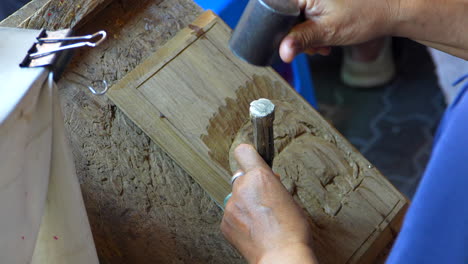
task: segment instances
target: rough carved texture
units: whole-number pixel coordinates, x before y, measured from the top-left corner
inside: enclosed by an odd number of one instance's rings
[[[186,173],[105,97],[93,97],[87,89],[75,83],[84,81],[69,72],[77,72],[92,80],[106,79],[110,84],[115,83],[200,14],[202,10],[190,0],[143,1],[122,0],[114,1],[90,22],[80,29],[79,33],[88,33],[103,29],[109,33],[109,39],[100,47],[93,49],[84,48],[78,51],[59,84],[59,92],[65,120],[65,124],[73,151],[75,163],[101,264],[114,263],[244,263],[242,259],[222,237],[218,226],[223,213],[196,182]],[[50,29],[67,27],[82,19],[75,8],[90,0],[65,1],[76,6],[60,9],[60,1],[54,0],[37,14],[24,25],[29,28],[46,27]],[[49,10],[61,11],[47,16]],[[17,22],[28,18],[17,16]]]
[[[278,163],[272,168],[281,175],[284,175],[282,180],[289,192],[294,196],[303,204],[310,214],[317,213],[318,210],[322,210],[328,216],[333,217],[337,215],[346,201],[348,193],[359,185],[363,178],[352,178],[353,171],[351,166],[342,158],[343,154],[333,145],[325,141],[310,134],[305,134],[298,137],[279,154],[276,162]],[[307,150],[311,152],[305,156],[303,152]]]
[[[266,76],[260,76],[254,75],[252,81],[247,81],[245,85],[239,88],[236,92],[236,99],[227,98],[225,105],[219,108],[217,114],[210,119],[210,124],[207,128],[207,134],[202,135],[202,140],[210,149],[210,157],[224,168],[230,170],[229,156],[225,154],[228,153],[235,137],[244,124],[250,120],[246,119],[249,115],[249,108],[251,101],[261,98],[267,98],[271,100],[288,97],[284,89],[280,89],[281,84],[271,80]],[[295,98],[289,97],[291,103],[295,103]]]
[[[346,154],[338,149],[335,145],[321,138],[319,130],[315,129],[313,120],[295,111],[293,106],[287,102],[273,101],[276,106],[276,118],[274,124],[275,150],[275,158],[273,164],[274,171],[280,174],[283,183],[290,193],[296,197],[301,203],[315,206],[307,206],[309,213],[314,213],[318,208],[330,216],[336,216],[341,208],[348,193],[359,185],[362,180],[362,174],[360,178],[356,163],[345,159]],[[237,171],[237,165],[233,157],[234,148],[242,143],[252,143],[252,124],[248,121],[239,131],[232,145],[229,153],[231,171]]]
[[[360,167],[367,164],[357,164],[346,150],[331,137],[326,137],[327,133],[320,128],[312,118],[297,111],[294,105],[282,101],[272,100],[276,107],[274,127],[275,149],[275,156],[272,169],[281,176],[281,181],[299,204],[309,215],[309,221],[313,226],[313,235],[316,242],[315,249],[319,259],[323,259],[321,263],[344,263],[351,257],[353,252],[337,252],[332,260],[329,256],[322,256],[321,252],[325,252],[336,245],[336,241],[346,241],[352,243],[348,238],[352,237],[358,240],[366,239],[366,235],[360,231],[373,228],[367,221],[354,221],[354,229],[348,229],[346,221],[342,221],[341,209],[346,208],[344,211],[354,210],[359,211],[356,207],[361,207],[366,212],[365,200],[360,196],[353,195],[358,192],[365,177],[365,173],[361,173]],[[238,168],[233,154],[235,147],[242,143],[248,143],[252,144],[253,138],[252,124],[247,119],[235,138],[229,152],[230,169],[235,172]]]

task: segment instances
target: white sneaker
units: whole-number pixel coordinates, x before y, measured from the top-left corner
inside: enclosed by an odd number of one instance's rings
[[[379,54],[375,60],[370,62],[362,62],[352,59],[351,54],[351,47],[344,47],[344,55],[341,70],[341,78],[344,83],[349,86],[359,88],[370,88],[388,83],[390,81],[394,78],[396,72],[393,58],[393,54],[391,45],[392,41],[390,37],[384,39],[384,44]]]

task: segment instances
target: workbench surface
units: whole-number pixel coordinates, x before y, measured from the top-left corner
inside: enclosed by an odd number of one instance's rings
[[[102,1],[101,12],[79,28],[77,34],[94,32],[103,29],[108,32],[109,39],[98,48],[79,50],[58,85],[65,123],[73,153],[76,167],[101,263],[244,263],[244,261],[224,239],[219,229],[222,212],[199,185],[105,97],[95,97],[84,87],[77,84],[88,81],[73,73],[78,73],[91,80],[106,79],[111,85],[115,83],[200,14],[202,10],[190,0],[160,0],[146,1],[121,0],[117,1]],[[17,26],[21,24],[23,27],[57,29],[76,25],[80,20],[79,13],[91,0],[78,0],[69,2],[61,0],[33,0],[30,4],[2,22],[0,26]],[[26,22],[22,22],[45,3],[44,8]]]

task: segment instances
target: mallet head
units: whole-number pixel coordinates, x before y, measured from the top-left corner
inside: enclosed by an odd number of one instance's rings
[[[230,48],[234,54],[251,64],[259,66],[267,66],[271,65],[278,52],[281,41],[287,35],[291,29],[299,21],[300,11],[295,0],[250,0],[234,31],[229,43]]]

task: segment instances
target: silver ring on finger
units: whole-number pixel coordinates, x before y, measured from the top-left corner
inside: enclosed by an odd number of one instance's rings
[[[233,185],[236,179],[240,177],[245,175],[246,174],[242,171],[239,171],[237,172],[232,176],[231,181],[231,185]]]

